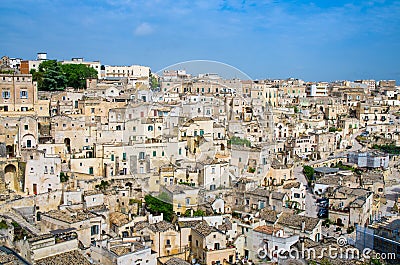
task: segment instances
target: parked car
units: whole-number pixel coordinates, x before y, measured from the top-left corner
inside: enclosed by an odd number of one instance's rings
[[[324,202],[324,201],[328,202],[328,198],[319,198],[319,200],[318,198],[316,202],[319,203]]]
[[[323,208],[328,208],[329,206],[329,205],[328,201],[322,201],[324,202],[320,202],[318,205]]]
[[[317,215],[319,219],[320,218],[328,218],[328,210],[326,209],[320,209]]]

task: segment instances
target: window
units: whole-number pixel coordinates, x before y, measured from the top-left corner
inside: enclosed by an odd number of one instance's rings
[[[93,236],[94,235],[98,235],[99,233],[99,226],[98,225],[94,225],[92,226],[91,227],[91,235]]]
[[[153,126],[151,125],[148,126],[148,131],[153,131]]]
[[[111,154],[111,161],[114,161],[115,157],[114,159],[114,154]]]
[[[183,149],[179,148],[178,153],[180,155],[182,155],[182,150]]]
[[[24,130],[28,130],[29,126],[28,125],[24,125]]]
[[[93,168],[94,167],[89,167],[89,174],[93,174],[94,173]]]
[[[300,198],[300,194],[298,193],[294,193],[294,198]]]
[[[3,89],[2,95],[3,99],[9,99],[10,97],[10,91],[4,90]]]
[[[204,134],[204,130],[200,130],[200,136],[203,136]]]
[[[157,155],[155,150],[154,152],[153,150],[153,157],[155,157]]]
[[[126,153],[124,151],[122,158],[123,161],[126,161]]]
[[[20,90],[20,98],[23,99],[27,99],[28,97],[28,92],[26,90],[22,90],[21,92]]]
[[[133,132],[136,132],[136,127],[134,125],[133,129]]]
[[[28,148],[32,147],[32,144],[31,140],[27,140],[27,146]]]
[[[144,159],[145,157],[145,153],[143,152],[139,152],[139,159]]]
[[[48,173],[48,169],[46,165],[44,169],[44,174],[47,174]]]
[[[54,174],[54,169],[52,165],[50,169],[50,174]]]
[[[190,198],[187,198],[185,199],[187,207],[189,204],[190,206]]]
[[[210,173],[215,174],[215,167],[212,167],[212,172]]]

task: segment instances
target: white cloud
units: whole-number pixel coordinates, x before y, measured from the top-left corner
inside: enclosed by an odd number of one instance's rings
[[[140,24],[135,28],[134,33],[136,35],[142,36],[144,35],[148,35],[152,33],[153,33],[154,29],[149,23],[144,22]]]

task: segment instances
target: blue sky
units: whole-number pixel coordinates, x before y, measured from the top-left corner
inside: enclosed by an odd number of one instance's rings
[[[0,9],[1,54],[33,60],[38,52],[47,52],[49,58],[68,59],[75,57],[83,57],[87,60],[100,60],[103,64],[120,65],[142,64],[150,66],[154,72],[174,63],[196,59],[220,61],[237,67],[253,78],[279,78],[294,77],[312,81],[367,78],[400,80],[400,1],[377,0],[365,1],[322,0],[312,2],[299,0],[288,1],[268,0],[201,0],[197,1],[167,0],[92,0],[83,1],[72,0],[11,0],[3,2]]]

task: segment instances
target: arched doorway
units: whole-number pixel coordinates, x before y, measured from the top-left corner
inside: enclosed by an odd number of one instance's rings
[[[17,171],[16,166],[10,164],[6,166],[4,170],[5,174],[5,175],[4,179],[6,184],[8,184],[8,188],[14,190],[18,190]]]
[[[65,138],[64,141],[64,143],[66,147],[68,153],[72,152],[71,151],[71,147],[70,145],[71,141],[70,138]]]
[[[221,143],[220,147],[221,151],[225,151],[225,147],[224,144]]]
[[[27,134],[22,137],[22,147],[25,148],[35,148],[36,146],[36,141],[35,137],[31,134]]]
[[[36,214],[36,221],[41,221],[41,213],[39,210]]]
[[[15,156],[14,149],[13,145],[7,145],[6,147],[6,151],[7,157],[13,157]]]

